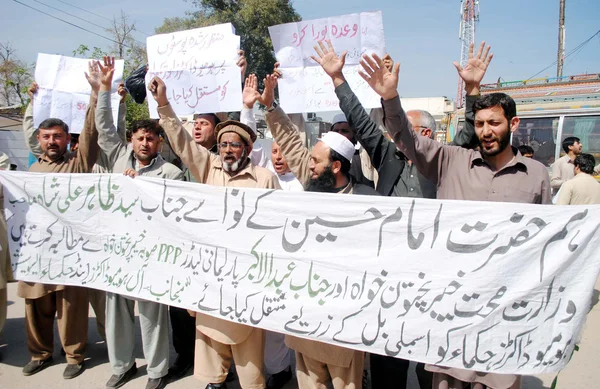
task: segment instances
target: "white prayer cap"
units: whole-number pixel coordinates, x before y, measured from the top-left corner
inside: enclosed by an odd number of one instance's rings
[[[333,124],[334,125],[338,123],[341,123],[348,122],[347,117],[342,113],[339,114],[335,115],[332,122]]]
[[[319,140],[326,144],[330,149],[335,150],[339,154],[350,162],[351,162],[355,152],[355,146],[347,138],[340,134],[335,132],[329,131],[322,136]]]

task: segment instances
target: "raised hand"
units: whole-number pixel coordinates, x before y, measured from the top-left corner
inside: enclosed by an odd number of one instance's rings
[[[384,61],[375,54],[371,57],[364,54],[360,62],[361,66],[365,72],[359,71],[360,76],[368,83],[371,88],[385,100],[390,100],[399,95],[397,91],[400,65],[399,63],[394,64],[391,71],[386,68]]]
[[[158,104],[159,107],[165,106],[169,104],[167,96],[166,86],[163,80],[159,76],[154,76],[150,82],[148,87],[153,97]]]
[[[313,46],[319,57],[311,56],[312,59],[319,64],[330,77],[334,80],[334,84],[341,82],[344,83],[344,77],[342,72],[345,62],[347,51],[344,51],[340,58],[336,53],[330,40],[326,40],[327,47],[320,41],[318,46]]]
[[[98,65],[100,70],[101,76],[100,80],[101,84],[100,91],[110,91],[112,86],[112,81],[114,74],[115,69],[114,67],[115,61],[114,57],[104,56],[104,67],[99,62]]]
[[[251,74],[246,78],[242,96],[243,96],[243,104],[245,108],[252,109],[257,101],[260,99],[261,95],[258,91],[258,81],[256,75]]]
[[[34,96],[36,94],[37,94],[39,88],[37,83],[35,82],[33,82],[29,88],[28,87],[27,93],[29,97],[31,102],[33,102]]]
[[[491,48],[490,46],[485,47],[485,41],[482,42],[476,55],[474,55],[474,45],[472,42],[469,48],[469,57],[467,65],[463,68],[457,61],[453,63],[457,70],[459,75],[465,83],[465,90],[468,95],[475,95],[479,94],[479,88],[482,80],[493,57],[493,54],[488,54]]]
[[[274,102],[275,98],[275,94],[274,92],[278,82],[278,77],[275,75],[267,75],[265,79],[263,79],[264,89],[262,94],[258,100],[267,108],[271,108]]]
[[[127,89],[125,88],[125,84],[122,82],[121,82],[118,87],[117,94],[121,97],[120,102],[120,103],[124,103],[127,95],[128,93]]]
[[[247,61],[246,59],[244,50],[238,50],[238,57],[237,66],[240,67],[241,75],[243,80],[245,79],[245,75],[247,68]]]
[[[86,78],[92,88],[92,91],[97,93],[99,90],[102,84],[101,80],[102,76],[100,69],[99,61],[89,61],[88,66],[88,72],[85,73]]]

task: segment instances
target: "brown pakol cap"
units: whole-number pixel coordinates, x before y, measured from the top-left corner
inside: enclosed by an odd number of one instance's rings
[[[249,145],[255,142],[257,138],[256,134],[250,127],[238,121],[232,120],[228,120],[218,124],[215,128],[215,132],[217,133],[217,142],[220,143],[221,136],[225,133],[232,132],[236,133]]]

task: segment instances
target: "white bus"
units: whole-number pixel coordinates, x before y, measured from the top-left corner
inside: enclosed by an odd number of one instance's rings
[[[558,101],[531,101],[524,103],[517,102],[517,112],[520,119],[519,129],[513,134],[512,141],[513,146],[528,145],[534,149],[534,158],[548,167],[557,159],[564,154],[561,144],[566,137],[573,136],[578,137],[583,145],[583,152],[592,154],[596,159],[596,164],[600,163],[600,93],[586,96],[565,97]],[[448,141],[464,127],[464,110],[458,110],[449,119]]]

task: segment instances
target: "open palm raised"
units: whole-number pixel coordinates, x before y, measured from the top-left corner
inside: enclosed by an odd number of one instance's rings
[[[102,82],[101,84],[102,74],[100,70],[100,66],[98,61],[89,61],[88,66],[88,72],[85,73],[86,78],[92,88],[92,90],[97,92],[101,88]]]
[[[344,51],[341,56],[337,55],[330,40],[326,41],[328,47],[324,46],[323,42],[318,42],[319,46],[314,46],[314,48],[319,57],[311,56],[312,59],[319,64],[330,77],[334,78],[339,77],[343,77],[342,71],[345,64],[346,54],[347,56],[347,51]]]
[[[112,82],[115,70],[115,57],[106,56],[103,58],[104,62],[104,67],[100,63],[98,64],[100,69],[101,76],[100,80],[102,84],[110,89]]]
[[[381,58],[375,54],[371,56],[364,54],[360,62],[363,71],[359,71],[360,76],[368,83],[371,88],[385,100],[389,100],[395,98],[398,94],[397,90],[398,84],[400,65],[399,63],[394,64],[392,71],[388,70]]]
[[[454,63],[460,77],[462,78],[466,85],[480,84],[494,55],[489,53],[491,47],[489,46],[485,47],[485,42],[482,42],[476,55],[474,55],[474,45],[472,42],[469,48],[469,57],[467,65],[463,68],[459,63],[455,62]]]

